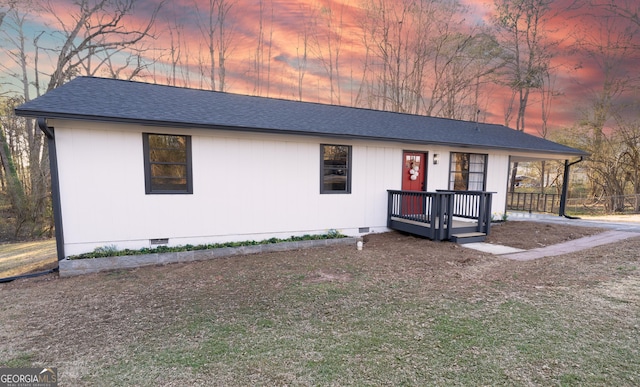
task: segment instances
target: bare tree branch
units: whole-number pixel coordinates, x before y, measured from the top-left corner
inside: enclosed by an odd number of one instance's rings
[[[133,46],[146,38],[153,38],[152,29],[162,3],[154,10],[147,23],[139,29],[129,29],[124,26],[126,17],[133,13],[136,0],[78,0],[76,12],[71,15],[73,21],[69,26],[58,14],[52,0],[46,0],[42,5],[42,9],[53,16],[57,21],[56,27],[62,32],[63,44],[57,48],[58,53],[48,85],[46,90],[51,90],[59,86],[71,77],[78,73],[78,68],[85,65],[91,74],[91,67],[87,65],[88,61],[97,56],[111,51],[124,49]]]

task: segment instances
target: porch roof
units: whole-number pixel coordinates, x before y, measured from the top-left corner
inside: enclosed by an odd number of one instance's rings
[[[340,106],[242,95],[129,81],[91,77],[77,77],[64,85],[18,107],[14,110],[19,116],[126,123],[134,123],[153,126],[217,129],[318,136],[336,138],[365,139],[420,144],[433,144],[460,147],[509,150],[529,154],[543,154],[553,158],[585,156],[586,152],[511,129],[506,126]]]

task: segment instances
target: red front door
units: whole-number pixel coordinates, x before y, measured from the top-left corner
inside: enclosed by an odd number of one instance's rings
[[[426,191],[425,184],[427,154],[422,152],[411,152],[405,151],[403,155],[402,191]],[[402,205],[402,215],[419,216],[425,214],[425,199],[421,196],[412,196],[404,198]]]
[[[405,151],[403,154],[403,165],[402,190],[415,191],[425,191],[426,189],[425,183],[426,169],[426,153],[410,152]]]

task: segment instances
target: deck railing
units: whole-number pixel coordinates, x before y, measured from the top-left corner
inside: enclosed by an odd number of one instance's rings
[[[422,221],[426,223],[431,223],[432,215],[438,211],[434,211],[434,199],[437,195],[436,193],[415,191],[393,191],[389,191],[389,214],[392,216],[411,220]]]
[[[432,192],[412,191],[406,191],[388,190],[388,214],[387,223],[390,228],[419,235],[435,240],[445,240],[450,238],[450,218],[449,214],[453,199],[453,194]]]
[[[489,234],[491,219],[491,203],[492,193],[475,191],[442,191],[432,192],[410,191],[388,190],[388,227],[424,236],[434,240],[446,240],[451,238],[454,217],[477,220],[474,231]]]
[[[492,197],[493,192],[475,191],[451,191],[439,190],[438,192],[442,193],[445,192],[454,194],[452,213],[454,217],[478,220],[478,232],[489,233],[491,219]]]

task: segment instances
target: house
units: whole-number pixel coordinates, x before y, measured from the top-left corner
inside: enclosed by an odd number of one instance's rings
[[[266,98],[93,77],[79,77],[58,88],[15,109],[17,116],[36,117],[49,142],[53,197],[59,259],[105,246],[138,249],[158,243],[176,245],[238,241],[321,233],[334,229],[351,236],[390,229],[390,191],[418,193],[419,199],[401,199],[427,204],[421,193],[442,191],[438,200],[453,200],[450,192],[494,192],[484,212],[504,214],[510,162],[540,159],[569,160],[584,156],[584,152],[502,126],[372,110]]]

